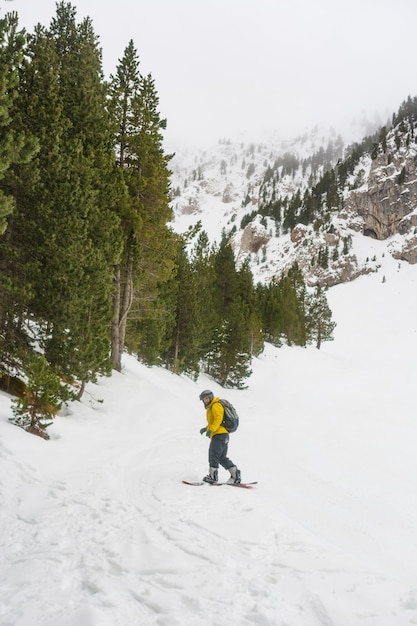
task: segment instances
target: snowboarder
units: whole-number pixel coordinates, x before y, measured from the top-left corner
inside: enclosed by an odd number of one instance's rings
[[[210,439],[209,454],[209,473],[202,480],[209,483],[218,483],[218,472],[219,464],[231,473],[227,483],[241,483],[241,472],[237,467],[227,456],[229,438],[229,434],[227,430],[222,424],[224,413],[224,408],[220,403],[218,397],[214,397],[213,391],[205,390],[200,393],[199,399],[203,402],[206,409],[207,426],[199,430],[201,435],[205,433]]]

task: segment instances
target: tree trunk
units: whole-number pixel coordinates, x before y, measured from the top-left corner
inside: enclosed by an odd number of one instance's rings
[[[125,344],[127,317],[133,301],[133,256],[130,250],[127,258],[124,281],[122,279],[122,271],[120,266],[116,266],[114,278],[113,315],[111,338],[111,359],[114,369],[121,372],[122,366],[121,360]]]
[[[321,321],[319,318],[318,322],[318,326],[317,341],[316,345],[317,349],[319,349],[321,348],[322,338]]]
[[[120,302],[121,300],[121,275],[120,266],[116,266],[113,280],[114,284],[113,305],[113,315],[111,331],[111,361],[114,369],[121,371],[121,355],[119,349],[120,342],[119,339],[120,334],[119,329]]]

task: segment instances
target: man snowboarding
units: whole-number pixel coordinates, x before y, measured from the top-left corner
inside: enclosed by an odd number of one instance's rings
[[[209,454],[209,473],[202,480],[209,483],[218,483],[218,472],[219,464],[230,472],[230,477],[227,482],[229,484],[237,484],[241,482],[241,472],[237,467],[227,456],[229,438],[229,434],[227,430],[222,424],[224,416],[224,409],[220,402],[218,397],[214,397],[213,391],[208,390],[204,390],[199,397],[206,409],[207,426],[200,430],[200,434],[206,434],[210,439]]]

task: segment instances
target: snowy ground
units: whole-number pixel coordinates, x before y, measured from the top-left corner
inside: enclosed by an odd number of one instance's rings
[[[72,405],[50,428],[51,439],[48,443],[9,424],[10,405],[8,396],[0,395],[0,625],[12,626],[409,626],[417,624],[417,429],[415,388],[417,344],[417,268],[385,259],[380,272],[334,288],[328,294],[336,323],[335,341],[321,348],[268,348],[254,363],[248,390],[225,392],[202,376],[197,383],[156,368],[147,368],[126,356],[124,372],[90,386],[82,402]],[[260,481],[252,491],[227,487],[189,487],[181,484],[181,478],[198,479],[206,472],[207,439],[198,435],[205,418],[198,391],[209,386],[235,403],[241,415],[241,429],[231,437],[230,456],[241,467],[243,479]]]

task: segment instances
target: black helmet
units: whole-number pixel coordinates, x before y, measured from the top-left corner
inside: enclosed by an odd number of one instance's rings
[[[210,398],[210,402],[213,400],[214,396],[213,392],[210,390],[205,390],[201,392],[199,398],[202,402],[204,398],[208,396]]]

